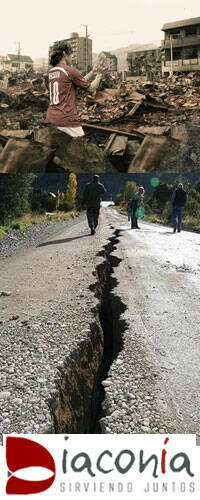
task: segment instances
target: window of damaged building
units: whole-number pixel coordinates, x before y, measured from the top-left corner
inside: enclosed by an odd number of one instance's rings
[[[198,58],[198,47],[194,46],[190,46],[188,47],[183,47],[182,52],[182,59],[185,60],[189,60],[193,59],[197,60]]]
[[[185,28],[185,34],[186,38],[188,36],[193,36],[197,35],[197,26],[189,26]]]

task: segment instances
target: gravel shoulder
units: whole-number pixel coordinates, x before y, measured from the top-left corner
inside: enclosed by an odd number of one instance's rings
[[[34,228],[34,235],[30,240],[31,244],[28,249],[28,240],[20,252],[18,245],[16,254],[1,260],[0,273],[1,289],[12,292],[10,296],[0,297],[1,304],[0,321],[0,346],[1,358],[0,369],[1,373],[0,382],[0,433],[7,433],[16,432],[43,433],[54,432],[53,423],[48,404],[49,397],[58,393],[58,384],[60,377],[60,371],[66,361],[82,342],[87,339],[91,324],[94,320],[92,309],[96,307],[98,301],[89,289],[89,284],[94,283],[96,278],[93,274],[97,261],[102,259],[95,257],[113,231],[100,220],[99,230],[94,237],[90,236],[85,217],[81,217],[72,224],[59,224],[47,231],[45,240],[43,228]],[[13,315],[19,316],[18,320],[11,320]]]
[[[34,225],[18,230],[13,230],[5,234],[3,238],[0,242],[0,260],[16,254],[24,249],[28,249],[37,245],[52,235],[57,234],[66,228],[69,228],[79,223],[85,219],[84,215],[79,216],[79,217],[65,221],[55,222],[44,222]]]

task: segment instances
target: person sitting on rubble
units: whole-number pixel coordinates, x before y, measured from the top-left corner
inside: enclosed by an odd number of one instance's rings
[[[99,175],[95,174],[93,178],[92,182],[86,184],[83,194],[83,204],[86,206],[87,210],[87,218],[89,227],[91,230],[91,235],[95,234],[96,227],[98,226],[98,222],[101,203],[102,197],[106,190],[103,184],[101,182],[100,184],[100,179]]]
[[[79,88],[87,90],[91,87],[89,81],[95,73],[92,71],[84,78],[79,71],[71,66],[72,54],[72,49],[68,42],[56,42],[51,50],[50,63],[52,67],[49,72],[50,104],[47,111],[46,121],[65,133],[73,137],[80,137],[85,136],[77,115],[76,102],[77,89]],[[93,83],[95,88],[95,80],[91,83]]]
[[[140,187],[139,187],[137,192],[130,202],[131,216],[131,229],[140,229],[140,227],[138,225],[138,218],[144,215],[144,210],[143,206],[144,198],[144,187],[142,186]]]

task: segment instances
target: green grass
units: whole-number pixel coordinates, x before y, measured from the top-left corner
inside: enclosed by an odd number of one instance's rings
[[[17,218],[6,225],[5,226],[1,225],[0,228],[0,241],[2,240],[6,232],[9,232],[13,230],[18,230],[38,224],[46,222],[58,222],[68,220],[72,218],[78,217],[81,213],[74,210],[74,211],[67,212],[62,212],[58,211],[58,212],[47,215],[45,214],[37,214],[39,213],[26,214],[19,218]]]
[[[186,215],[185,217],[183,214],[183,229],[187,230],[191,230],[196,232],[200,232],[200,218],[198,217],[194,217]],[[171,227],[171,225],[169,221],[165,218],[160,215],[156,214],[145,214],[143,220],[149,221],[154,223],[166,225]],[[127,210],[123,207],[119,206],[115,207],[118,211],[120,213],[123,215],[127,215]]]
[[[187,230],[191,230],[196,232],[200,232],[200,218],[193,217],[186,215],[185,218],[183,214],[183,229]],[[171,225],[168,220],[159,215],[155,214],[147,214],[149,215],[145,215],[145,220],[150,221],[154,223],[163,224],[171,227]]]
[[[0,225],[0,242],[2,240],[6,229],[5,228],[4,226]]]

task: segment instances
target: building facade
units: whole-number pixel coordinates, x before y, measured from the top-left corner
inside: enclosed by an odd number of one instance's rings
[[[144,76],[144,75],[148,76],[148,73],[152,72],[155,73],[161,73],[161,65],[160,56],[161,58],[160,48],[156,47],[157,48],[143,48],[135,50],[131,52],[128,52],[127,57],[127,67],[128,71],[131,76]]]
[[[13,73],[20,72],[25,72],[30,70],[33,69],[33,60],[28,56],[24,56],[16,54],[8,54],[8,55],[0,57],[0,70],[4,71],[8,71]]]
[[[92,68],[92,40],[86,37],[82,37],[77,34],[79,33],[74,32],[70,34],[70,37],[64,40],[59,41],[58,43],[67,42],[71,45],[72,49],[72,66],[82,72],[85,73],[89,72]],[[50,49],[49,53],[51,53],[51,48],[53,47],[50,47]]]
[[[48,62],[48,58],[38,58],[34,60],[34,71],[38,72],[42,72],[47,73],[49,65]]]
[[[200,17],[164,24],[162,30],[164,33],[164,41],[161,42],[162,54],[162,75],[171,75],[175,73],[198,71],[200,70]]]

